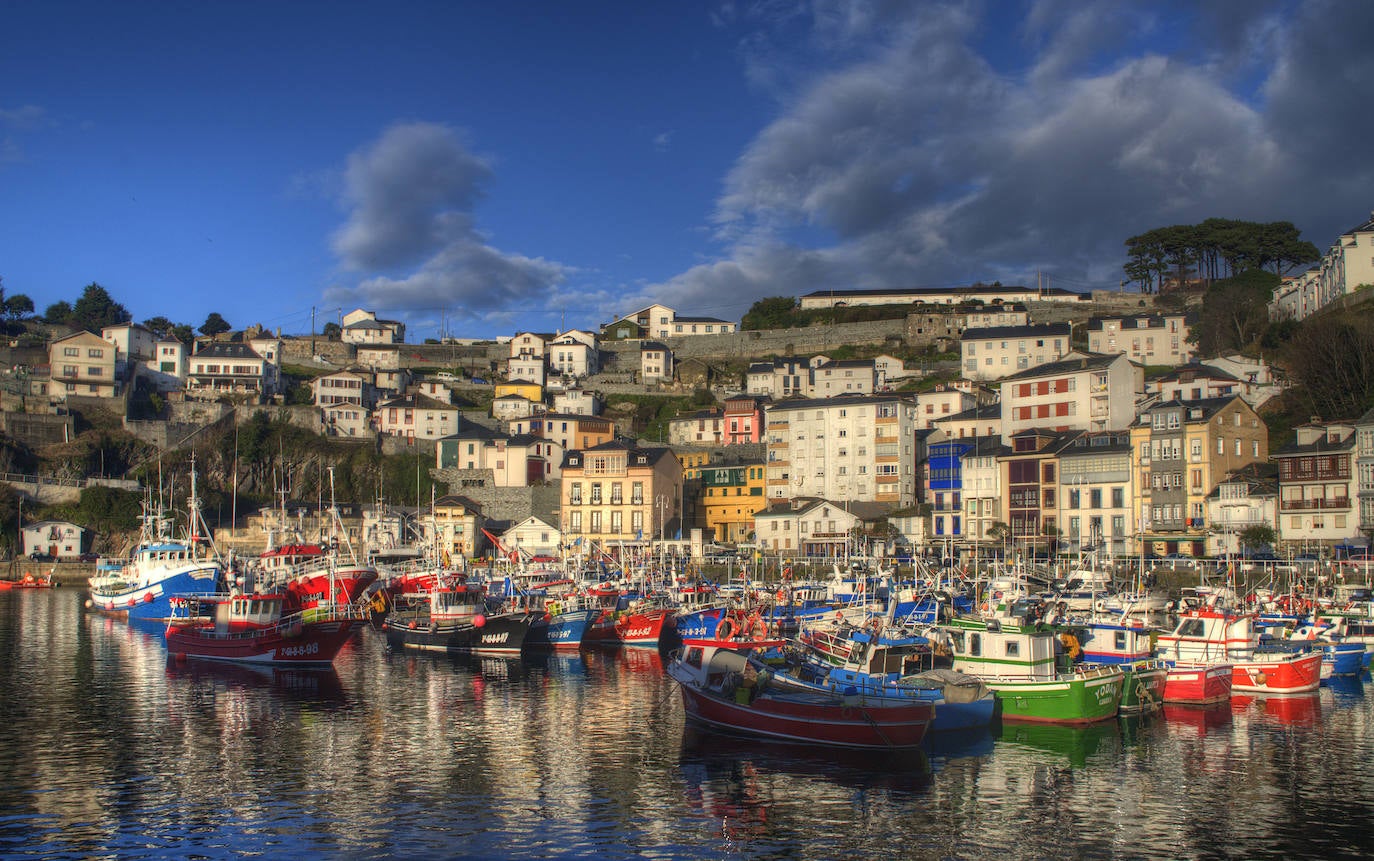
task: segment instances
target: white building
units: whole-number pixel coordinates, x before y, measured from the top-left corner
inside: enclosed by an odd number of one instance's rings
[[[341,340],[345,343],[364,345],[391,344],[403,343],[405,339],[405,325],[397,321],[379,319],[374,312],[361,309],[356,309],[343,316],[341,327]]]
[[[1315,266],[1277,288],[1269,307],[1270,319],[1285,319],[1302,320],[1344,295],[1352,293],[1362,285],[1374,285],[1374,213],[1371,219],[1342,234]]]
[[[507,378],[510,382],[530,383],[542,387],[546,380],[544,356],[532,354],[522,354],[508,359]]]
[[[82,555],[85,531],[83,527],[69,522],[46,520],[27,525],[22,530],[22,541],[21,552],[26,556],[42,554],[58,559],[73,559]]]
[[[852,531],[861,524],[861,520],[843,505],[823,499],[795,499],[760,511],[754,515],[756,543],[767,552],[784,555],[831,557],[842,556]]]
[[[399,437],[412,441],[418,439],[435,440],[453,433],[459,428],[459,410],[453,405],[424,396],[411,394],[383,401],[378,404],[373,416],[378,433]]]
[[[1136,401],[1143,392],[1143,370],[1123,355],[1074,358],[1041,366],[1004,379],[1001,385],[1002,431],[1004,438],[1009,438],[1021,430],[1039,428],[1058,431],[1077,430],[1119,430],[1128,427],[1136,419]]]
[[[673,377],[673,354],[664,344],[652,341],[645,341],[641,344],[640,353],[640,363],[641,382],[646,383],[665,381],[671,381]]]
[[[325,435],[344,437],[359,438],[374,436],[371,426],[371,414],[368,408],[354,403],[340,402],[321,407],[321,420]]]
[[[547,356],[550,372],[561,377],[577,379],[584,378],[599,371],[598,353],[594,340],[590,345],[586,340],[588,333],[577,331],[571,331],[560,335],[552,340],[547,347]]]
[[[538,516],[532,515],[519,521],[498,535],[503,547],[522,556],[543,557],[561,557],[562,534],[559,528]]]
[[[974,438],[972,447],[961,460],[961,477],[964,512],[963,533],[968,543],[976,544],[990,541],[988,531],[995,523],[1008,521],[1004,508],[1001,482],[1002,470],[998,458],[1011,453],[1011,448],[1001,443],[1001,437],[989,437]]]
[[[1185,315],[1142,315],[1120,317],[1093,317],[1088,322],[1088,350],[1097,354],[1124,354],[1141,365],[1181,365],[1193,359],[1192,347],[1188,342],[1189,329]]]
[[[877,377],[874,361],[870,360],[854,360],[824,361],[811,369],[808,396],[812,398],[822,398],[871,394],[875,391]]]
[[[132,363],[147,362],[153,359],[155,354],[155,346],[158,340],[157,335],[139,323],[125,323],[117,325],[102,327],[101,337],[118,348],[117,360]]]
[[[151,381],[155,389],[160,392],[167,392],[179,390],[183,387],[188,370],[187,360],[188,352],[185,345],[180,341],[170,338],[159,339],[154,348],[154,358],[147,363],[144,376]]]
[[[915,395],[917,429],[926,429],[934,427],[936,422],[963,413],[976,405],[976,397],[971,393],[952,388],[940,386],[930,391],[922,392]]]
[[[810,385],[810,368],[806,359],[798,357],[786,357],[766,362],[757,362],[750,365],[746,372],[746,394],[757,397],[771,397],[775,399],[805,395]]]
[[[323,407],[341,404],[350,404],[361,407],[372,407],[377,401],[377,391],[373,382],[374,376],[372,372],[361,369],[348,368],[319,376],[309,383],[313,393],[313,401],[316,406]]]
[[[771,500],[809,496],[865,502],[880,502],[902,507],[916,502],[917,481],[915,441],[916,425],[915,407],[911,400],[888,395],[783,401],[769,406],[766,413],[767,495]]]
[[[1240,534],[1249,527],[1266,526],[1278,531],[1278,507],[1276,479],[1271,466],[1255,464],[1227,475],[1206,498],[1206,518],[1211,527],[1206,549],[1209,555],[1219,557],[1239,554],[1243,548],[1240,544]]]
[[[604,404],[602,398],[595,392],[579,388],[570,388],[554,395],[552,411],[556,413],[594,415],[601,414]]]
[[[1356,458],[1357,492],[1359,511],[1359,524],[1361,531],[1367,533],[1374,532],[1374,408],[1367,412],[1355,423],[1356,437]]]
[[[513,336],[509,342],[510,352],[509,358],[513,359],[522,356],[536,356],[542,358],[546,356],[548,343],[552,340],[553,335],[544,333],[526,332],[521,332]]]
[[[1068,323],[1054,324],[966,329],[960,339],[962,377],[972,380],[985,380],[998,379],[1057,361],[1070,350],[1071,327]]]

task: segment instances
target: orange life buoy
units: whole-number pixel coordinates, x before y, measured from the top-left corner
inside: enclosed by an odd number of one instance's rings
[[[732,638],[736,632],[736,627],[734,619],[728,616],[720,621],[716,630],[716,639],[721,640],[727,640]]]

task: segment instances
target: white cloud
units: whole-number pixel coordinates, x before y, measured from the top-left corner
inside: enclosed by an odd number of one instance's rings
[[[348,220],[333,236],[333,247],[346,269],[372,274],[352,287],[334,287],[325,296],[330,303],[356,304],[379,310],[448,310],[472,316],[542,302],[549,291],[562,282],[569,269],[551,261],[503,252],[489,245],[477,229],[473,210],[492,174],[488,162],[470,153],[452,129],[432,123],[411,123],[391,127],[376,142],[351,155],[344,175]]]
[[[1164,20],[1153,4],[1083,3],[1043,0],[1020,24],[1022,57],[985,57],[983,37],[1006,6],[869,4],[852,8],[821,4],[807,51],[830,50],[834,63],[791,92],[779,94],[780,115],[757,134],[727,175],[713,215],[721,255],[641,292],[691,309],[723,296],[744,307],[757,298],[835,287],[913,286],[995,278],[1027,281],[1040,269],[1107,286],[1120,279],[1124,239],[1153,227],[1217,217],[1292,221],[1321,247],[1333,209],[1340,223],[1362,219],[1374,173],[1362,151],[1374,130],[1374,115],[1350,109],[1349,96],[1374,76],[1374,55],[1364,44],[1374,25],[1374,5],[1312,0],[1278,24],[1273,4],[1233,4]],[[775,85],[801,74],[779,58],[779,39],[767,32],[743,37],[746,52],[760,46],[745,75]],[[1257,67],[1248,47],[1273,43],[1281,30],[1287,43],[1268,69]],[[1231,37],[1209,41],[1206,30],[1225,20]],[[1195,46],[1196,55],[1154,53],[1175,44]]]

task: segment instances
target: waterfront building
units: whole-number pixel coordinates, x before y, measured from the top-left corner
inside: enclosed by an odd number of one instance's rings
[[[1206,517],[1211,529],[1207,539],[1207,553],[1214,557],[1236,556],[1241,552],[1240,535],[1248,528],[1256,526],[1268,526],[1278,534],[1278,469],[1273,463],[1253,463],[1226,475],[1206,498]]]
[[[1279,538],[1285,542],[1308,542],[1328,546],[1347,543],[1359,535],[1356,474],[1357,444],[1355,425],[1349,422],[1320,423],[1314,422],[1295,428],[1295,441],[1272,453],[1279,470]]]
[[[679,513],[682,499],[683,471],[680,461],[669,448],[643,448],[617,440],[581,450],[566,451],[562,467],[560,510],[560,527],[566,540],[585,539],[599,544],[608,553],[617,545],[643,545],[653,539],[677,534],[680,527]]]
[[[1118,431],[1086,432],[1074,436],[1059,452],[1059,511],[1057,519],[1063,532],[1064,549],[1083,552],[1098,552],[1117,557],[1135,552],[1136,527],[1133,516],[1132,465],[1132,448],[1129,430]]]
[[[1135,456],[1133,489],[1136,497],[1135,512],[1147,553],[1161,556],[1171,554],[1205,556],[1209,529],[1206,499],[1222,478],[1252,463],[1268,461],[1268,429],[1253,408],[1239,395],[1226,398],[1169,401],[1156,404],[1143,411],[1130,432]]]
[[[1356,437],[1356,457],[1357,495],[1359,510],[1359,529],[1367,536],[1374,535],[1374,408],[1367,412],[1355,423]]]
[[[862,523],[861,519],[850,511],[847,505],[817,498],[795,498],[786,502],[773,504],[755,514],[756,540],[760,548],[771,553],[784,556],[839,557],[844,556],[852,534]]]

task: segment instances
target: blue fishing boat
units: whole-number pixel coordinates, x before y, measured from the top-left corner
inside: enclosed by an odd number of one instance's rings
[[[181,539],[171,538],[171,519],[160,506],[156,510],[145,502],[140,541],[124,561],[107,560],[99,564],[97,576],[91,578],[87,606],[101,612],[133,620],[166,620],[173,616],[172,595],[215,593],[222,590],[224,568],[209,546],[209,533],[200,514],[195,489],[195,475],[192,471],[187,538]]]

